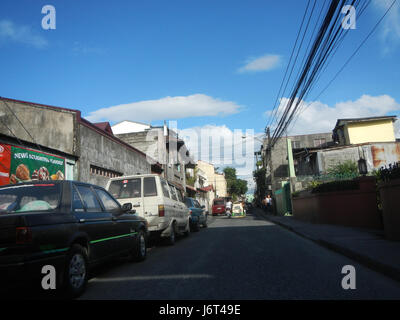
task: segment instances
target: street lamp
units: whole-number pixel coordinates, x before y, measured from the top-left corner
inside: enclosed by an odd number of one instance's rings
[[[361,157],[358,161],[358,169],[360,174],[364,176],[368,173],[366,160],[362,158]]]

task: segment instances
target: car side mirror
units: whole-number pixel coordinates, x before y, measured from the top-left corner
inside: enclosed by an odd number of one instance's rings
[[[125,213],[131,211],[132,211],[132,203],[126,203],[122,205],[122,211]]]

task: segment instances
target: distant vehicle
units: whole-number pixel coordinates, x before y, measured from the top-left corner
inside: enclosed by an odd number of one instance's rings
[[[190,221],[191,229],[194,231],[199,231],[201,224],[203,227],[207,227],[207,214],[205,214],[205,209],[204,211],[205,205],[201,206],[197,199],[193,199],[195,198],[186,197],[185,200],[186,206],[189,208],[190,212]]]
[[[225,198],[218,198],[213,200],[212,211],[212,215],[214,216],[224,214],[226,213],[226,202],[227,202]]]
[[[140,261],[146,259],[147,222],[142,218],[130,213],[132,208],[131,204],[120,205],[107,191],[100,187],[94,185],[72,181],[36,181],[0,187],[0,273],[2,288],[7,283],[12,286],[16,283],[32,283],[41,289],[42,271],[43,266],[50,265],[55,267],[57,278],[57,289],[62,288],[70,296],[75,297],[84,292],[88,278],[88,272],[90,267],[111,257],[122,254],[129,254],[133,260]]]
[[[244,216],[245,214],[245,209],[242,205],[242,202],[234,202],[233,204],[232,211],[232,215],[235,216]]]
[[[107,184],[106,189],[122,204],[131,202],[138,215],[146,219],[148,223],[148,228],[151,235],[157,237],[161,237],[166,240],[169,245],[175,244],[177,234],[190,235],[190,217],[189,210],[185,205],[181,191],[172,184],[158,175],[154,174],[142,174],[115,178],[111,178]]]

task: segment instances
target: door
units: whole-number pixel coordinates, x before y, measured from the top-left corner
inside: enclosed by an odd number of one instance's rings
[[[175,189],[177,196],[177,200],[178,198],[177,204],[176,204],[179,210],[180,224],[181,228],[185,228],[188,220],[188,215],[189,211],[184,203],[184,201],[182,195],[181,190],[175,187]]]
[[[82,185],[76,184],[78,185],[73,185],[72,195],[73,207],[73,211],[76,218],[79,223],[79,229],[88,235],[90,247],[90,256],[91,260],[98,260],[107,257],[113,253],[113,247],[109,240],[116,232],[115,227],[114,229],[115,224],[112,220],[112,215],[108,212],[104,212],[99,201],[90,186]]]
[[[117,234],[114,237],[114,239],[110,240],[115,251],[115,252],[122,252],[132,248],[137,234],[137,225],[133,220],[129,219],[130,217],[128,213],[122,215],[120,205],[104,190],[99,188],[93,187],[105,211],[112,214],[113,228],[115,229]]]
[[[179,225],[181,224],[181,216],[180,218],[181,213],[180,209],[178,205],[178,200],[175,188],[170,182],[169,184],[168,182],[171,196],[171,203],[172,209],[171,207],[172,215],[176,220]]]
[[[203,209],[198,201],[199,200],[193,200],[196,212],[198,214],[200,223],[204,223],[205,221],[204,209]]]

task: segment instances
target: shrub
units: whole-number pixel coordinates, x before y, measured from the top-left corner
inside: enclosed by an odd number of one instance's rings
[[[357,163],[350,160],[347,160],[342,163],[339,163],[331,167],[327,170],[328,175],[343,176],[354,176],[352,175],[358,176],[358,167]]]
[[[346,190],[355,190],[359,189],[359,182],[356,180],[338,180],[340,181],[335,181],[324,183],[319,184],[312,189],[312,193],[331,192],[341,191]]]
[[[377,177],[378,175],[378,180],[383,181],[389,181],[395,179],[399,179],[400,177],[400,162],[396,162],[398,163],[391,164],[390,163],[388,167],[381,167],[378,172]]]

